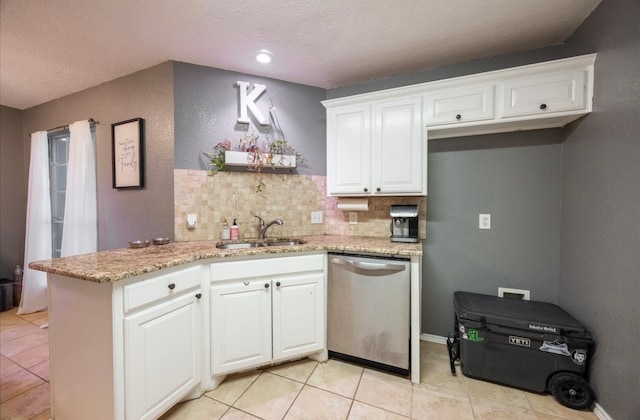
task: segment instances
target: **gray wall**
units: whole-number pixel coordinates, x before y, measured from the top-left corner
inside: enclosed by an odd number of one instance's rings
[[[307,159],[307,163],[297,168],[296,172],[301,174],[326,175],[326,125],[325,110],[320,101],[325,99],[325,90],[308,86],[185,63],[176,62],[174,68],[175,112],[175,168],[180,169],[208,169],[208,160],[201,151],[211,151],[213,146],[226,138],[232,141],[234,146],[238,146],[238,140],[247,132],[260,135],[260,145],[265,141],[268,130],[253,121],[250,125],[237,123],[238,113],[238,89],[234,86],[237,81],[245,81],[250,83],[249,93],[255,83],[266,85],[266,90],[256,101],[256,105],[268,119],[271,100],[275,102],[277,116],[286,140]]]
[[[532,299],[558,303],[560,229],[561,165],[560,130],[539,130],[533,131],[429,141],[428,162],[427,238],[424,244],[423,273],[423,331],[445,337],[453,330],[453,293],[457,290],[496,295],[499,287],[505,287],[530,290]],[[478,230],[478,217],[480,213],[491,213],[491,230]]]
[[[568,134],[563,146],[562,164],[563,172],[560,303],[592,329],[598,346],[592,366],[591,381],[600,403],[614,419],[640,419],[640,364],[637,359],[640,346],[640,34],[640,3],[636,0],[608,1],[604,0],[567,43],[567,50],[570,54],[593,50],[598,52],[595,69],[594,112]]]
[[[24,254],[26,213],[28,166],[28,153],[25,153],[29,139],[23,136],[22,111],[10,107],[0,106],[0,278],[13,279],[13,270],[17,264],[23,265]]]
[[[173,185],[173,144],[174,124],[173,101],[173,64],[168,62],[29,109],[24,111],[24,139],[32,132],[48,129],[92,117],[100,122],[96,127],[98,230],[99,250],[127,247],[130,240],[147,239],[158,237],[173,237],[174,202]],[[111,124],[138,117],[145,118],[145,185],[144,189],[118,190],[112,188]]]
[[[398,76],[354,84],[327,90],[327,99],[331,99],[380,90],[450,78],[507,68],[541,62],[565,57],[563,46],[559,45],[541,49],[526,51],[451,65]]]

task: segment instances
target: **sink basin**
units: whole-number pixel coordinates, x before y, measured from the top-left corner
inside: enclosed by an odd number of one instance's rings
[[[216,244],[216,248],[223,249],[241,249],[245,248],[268,247],[281,246],[281,247],[301,245],[307,242],[299,239],[283,238],[268,238],[261,241],[257,239],[252,241],[238,242],[219,242]]]
[[[262,243],[254,242],[234,242],[232,243],[218,243],[217,242],[216,247],[220,249],[238,249],[247,248],[262,247],[266,246]]]
[[[304,244],[307,242],[302,240],[296,239],[276,239],[274,240],[267,240],[266,245],[269,246],[294,246]]]

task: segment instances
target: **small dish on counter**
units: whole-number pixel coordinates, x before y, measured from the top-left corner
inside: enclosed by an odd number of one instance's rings
[[[170,242],[170,238],[166,237],[168,238],[156,238],[152,239],[152,243],[155,245],[162,245],[167,244]]]
[[[146,240],[139,240],[137,241],[130,241],[129,244],[130,248],[144,248],[149,246],[150,245],[150,241]]]

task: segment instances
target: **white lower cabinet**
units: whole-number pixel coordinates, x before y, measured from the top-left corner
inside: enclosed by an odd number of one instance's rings
[[[157,418],[181,400],[200,396],[203,391],[202,378],[206,375],[203,366],[204,328],[206,301],[202,286],[206,284],[207,265],[198,263],[190,263],[183,266],[166,269],[111,283],[97,283],[52,274],[48,274],[50,339],[51,418],[62,420],[88,419],[97,420],[132,420]]]
[[[268,289],[264,287],[266,281],[259,280],[241,281],[211,286],[211,327],[212,369],[214,374],[238,370],[243,368],[261,364],[271,360],[271,296]]]
[[[126,419],[150,419],[155,418],[179,401],[200,382],[201,374],[200,358],[202,313],[197,295],[202,296],[197,290],[151,307],[126,317],[124,321],[125,345],[125,385]]]
[[[272,314],[273,360],[278,361],[324,348],[325,322],[325,282],[323,273],[308,273],[274,280],[275,288],[272,289]]]
[[[95,283],[54,274],[48,274],[50,338],[51,414],[52,419],[132,420],[157,418],[182,400],[200,397],[206,390],[215,388],[225,374],[275,362],[306,356],[326,360],[326,252],[283,257],[242,257],[213,263],[195,262],[111,283]]]
[[[156,418],[170,407],[182,399],[201,382],[202,329],[203,313],[202,308],[201,265],[181,270],[172,270],[165,274],[159,274],[146,280],[128,284],[123,287],[124,307],[125,312],[123,321],[124,335],[124,366],[125,410],[127,419],[149,419]]]
[[[326,351],[325,255],[313,255],[215,263],[211,265],[212,276],[210,309],[211,317],[211,376],[217,376],[274,362]]]

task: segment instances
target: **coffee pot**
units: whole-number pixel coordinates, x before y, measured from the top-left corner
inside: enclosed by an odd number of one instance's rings
[[[418,205],[391,205],[390,213],[391,219],[391,223],[390,227],[391,235],[390,240],[393,242],[400,242],[415,243],[419,242],[418,225]]]

